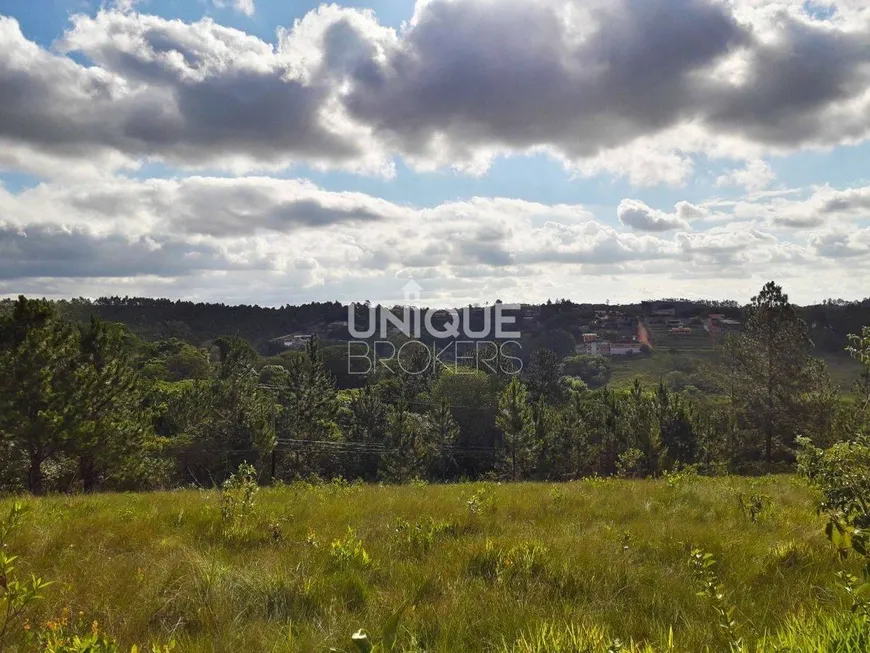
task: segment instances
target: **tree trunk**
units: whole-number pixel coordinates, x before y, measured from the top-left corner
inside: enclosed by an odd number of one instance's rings
[[[35,495],[40,495],[44,493],[43,477],[41,465],[42,465],[43,459],[40,455],[31,453],[30,458],[30,462],[28,474],[28,488],[31,493]]]
[[[82,481],[83,487],[83,491],[87,493],[93,492],[97,484],[98,476],[93,456],[89,454],[82,454],[79,460],[79,475]]]

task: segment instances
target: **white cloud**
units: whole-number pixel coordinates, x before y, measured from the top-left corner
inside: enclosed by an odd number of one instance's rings
[[[735,186],[740,186],[751,192],[761,191],[767,188],[775,181],[776,177],[769,165],[763,160],[756,159],[748,162],[745,167],[734,170],[717,178],[716,185],[720,187]]]
[[[870,186],[840,190],[825,186],[814,188],[808,198],[797,200],[775,195],[767,196],[763,195],[735,203],[732,210],[734,216],[741,219],[752,220],[780,228],[803,229],[819,227],[831,223],[835,224],[859,221],[863,219],[870,219]]]
[[[716,279],[715,292],[736,291],[767,278],[814,277],[817,284],[803,289],[813,299],[826,287],[857,287],[855,270],[870,268],[870,229],[856,234],[817,232],[800,241],[786,240],[751,222],[711,222],[707,207],[680,201],[669,215],[656,211],[637,201],[622,202],[660,230],[656,233],[634,233],[613,227],[581,205],[549,205],[506,198],[475,198],[423,208],[395,204],[363,194],[326,191],[307,181],[254,177],[234,178],[193,177],[176,179],[112,180],[70,184],[50,182],[16,194],[0,189],[0,259],[0,295],[37,287],[72,294],[117,294],[116,287],[137,288],[144,294],[219,298],[222,287],[243,295],[242,279],[248,284],[246,301],[282,304],[293,298],[386,299],[409,278],[421,280],[445,302],[480,301],[491,294],[509,299],[540,299],[543,293],[580,298],[640,299],[640,288],[653,288],[655,296],[688,292],[693,279]],[[666,234],[656,222],[663,220],[670,225],[695,220],[696,230]],[[850,272],[836,262],[849,258]]]
[[[248,16],[253,16],[255,12],[255,5],[254,0],[231,0],[231,3],[226,0],[213,0],[215,5],[220,8],[224,8],[227,4],[231,4],[235,10],[240,12]]]
[[[652,208],[639,200],[629,199],[623,199],[617,208],[617,217],[623,225],[639,231],[660,232],[692,229],[688,221],[706,218],[710,215],[708,210],[685,201],[677,202],[674,213],[667,213]]]

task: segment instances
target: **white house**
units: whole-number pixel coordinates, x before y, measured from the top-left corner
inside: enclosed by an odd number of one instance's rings
[[[610,344],[610,355],[615,356],[633,354],[641,354],[641,343],[637,342],[615,342]]]

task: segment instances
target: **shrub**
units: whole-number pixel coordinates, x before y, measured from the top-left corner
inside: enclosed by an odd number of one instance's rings
[[[0,653],[4,651],[8,641],[20,624],[24,625],[24,617],[29,608],[43,596],[39,593],[51,584],[33,575],[27,580],[19,579],[15,563],[20,558],[7,553],[8,540],[11,534],[20,527],[27,509],[22,504],[17,502],[12,505],[6,518],[0,522]]]
[[[456,534],[458,528],[452,522],[436,521],[429,516],[413,524],[398,517],[394,523],[394,530],[401,544],[415,554],[423,554],[432,549],[436,542],[444,536]]]
[[[465,499],[466,504],[470,513],[473,515],[481,514],[484,510],[491,510],[494,506],[494,502],[492,494],[488,488],[484,486],[479,488],[472,494]]]
[[[254,510],[255,504],[255,498],[259,490],[255,468],[247,463],[242,463],[235,472],[222,485],[219,492],[219,496],[222,522],[229,533],[237,533],[245,528]]]
[[[757,523],[760,516],[771,503],[771,498],[763,494],[755,494],[745,495],[740,492],[737,496],[738,504],[743,515],[753,523]]]
[[[619,454],[616,464],[617,473],[620,477],[627,478],[635,477],[641,475],[645,456],[643,452],[636,448],[630,448]]]
[[[736,608],[728,602],[724,585],[721,581],[718,572],[718,563],[712,554],[699,549],[693,549],[689,559],[689,564],[693,575],[699,585],[698,596],[707,599],[717,616],[717,626],[727,645],[733,650],[742,650],[742,640],[737,633],[738,625],[734,617]]]
[[[364,548],[362,541],[356,538],[355,531],[349,527],[347,534],[343,539],[334,540],[330,545],[329,553],[333,562],[337,567],[344,568],[352,567],[361,568],[366,568],[370,566],[372,562],[371,558]]]

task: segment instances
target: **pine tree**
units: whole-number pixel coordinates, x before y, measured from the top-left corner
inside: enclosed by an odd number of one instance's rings
[[[535,400],[542,397],[549,403],[554,405],[562,400],[562,389],[560,383],[562,372],[562,366],[557,355],[549,349],[539,348],[532,353],[526,374],[529,392]]]
[[[663,455],[669,468],[673,463],[685,464],[695,462],[698,451],[698,436],[695,430],[689,405],[678,393],[672,392],[664,382],[660,381],[655,397],[655,406],[659,426],[660,440],[663,450]]]
[[[69,445],[69,452],[78,458],[80,479],[86,492],[94,489],[101,476],[108,474],[119,475],[121,467],[141,454],[150,431],[150,416],[143,408],[143,391],[131,359],[131,347],[124,328],[93,317],[88,324],[80,328],[80,357],[77,378],[76,402],[84,409]]]
[[[205,382],[192,382],[181,397],[190,404],[177,412],[186,420],[181,426],[184,436],[181,443],[184,450],[180,463],[198,480],[220,481],[234,471],[244,462],[258,464],[275,448],[275,412],[273,400],[268,391],[260,387],[258,375],[255,367],[257,356],[248,343],[239,337],[222,337],[215,341],[219,354],[218,378]]]
[[[323,448],[313,443],[338,441],[341,435],[338,425],[338,398],[334,380],[325,368],[317,338],[312,338],[307,345],[305,358],[295,360],[274,379],[277,403],[280,409],[277,424],[277,431],[280,438],[295,441],[296,453],[293,457],[295,475],[336,469],[341,462],[329,457]],[[300,451],[304,446],[307,456],[301,456]]]
[[[447,478],[455,466],[455,462],[451,447],[455,445],[459,435],[459,427],[454,418],[449,403],[443,399],[432,408],[429,413],[427,422],[425,448],[427,455],[427,469],[431,477]]]
[[[25,454],[28,461],[27,488],[37,495],[44,491],[43,464],[66,446],[82,415],[90,407],[81,405],[77,396],[78,341],[70,325],[62,321],[52,306],[44,300],[30,300],[20,296],[11,313],[6,314],[0,323],[0,437]]]
[[[426,468],[427,459],[423,436],[423,421],[421,416],[410,411],[405,400],[399,400],[388,412],[385,446],[385,450],[380,471],[381,478],[393,482],[404,482],[420,476]]]
[[[505,448],[504,455],[500,465],[512,481],[517,479],[531,466],[535,455],[533,438],[534,428],[532,412],[528,402],[526,389],[516,376],[514,377],[502,393],[499,402],[499,410],[496,421],[497,427],[502,431]]]
[[[799,401],[808,384],[804,371],[808,361],[811,344],[806,326],[780,287],[770,281],[752,301],[746,312],[745,333],[728,336],[723,351],[727,374],[733,375],[734,402],[741,425],[760,446],[765,461],[772,462],[776,445],[790,446],[798,432],[800,421]]]
[[[646,475],[658,472],[660,448],[659,434],[655,418],[653,403],[646,394],[639,380],[636,378],[627,396],[622,400],[623,406],[621,431],[623,452],[629,449],[639,450],[643,455],[642,468],[635,471]]]
[[[380,456],[372,451],[374,447],[385,443],[388,424],[388,405],[383,402],[378,391],[373,386],[367,386],[353,395],[343,419],[344,432],[347,440],[360,445],[361,452],[345,460],[343,466],[350,476],[359,477],[371,481],[377,479],[380,460]]]

